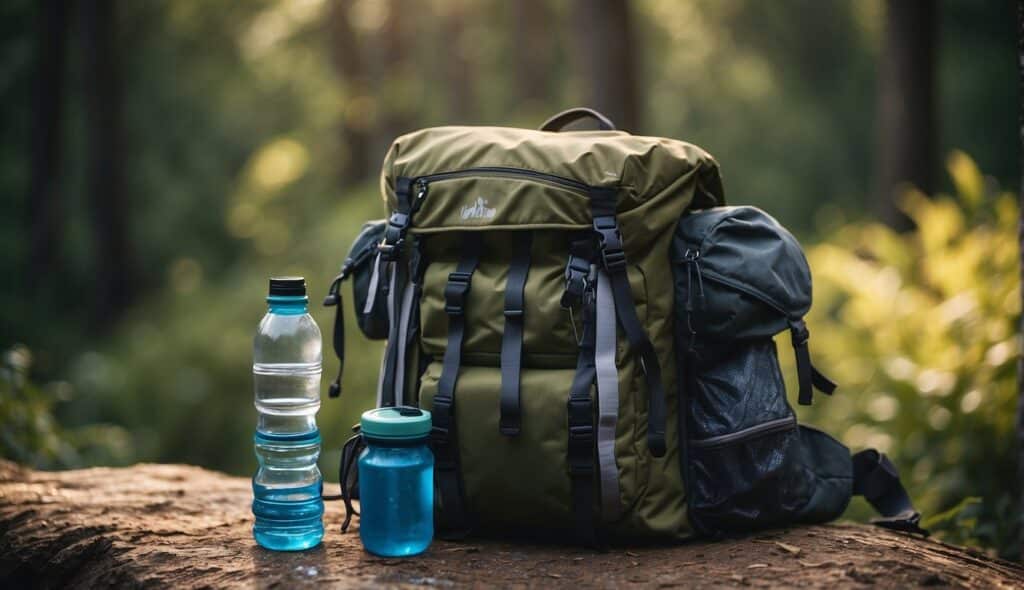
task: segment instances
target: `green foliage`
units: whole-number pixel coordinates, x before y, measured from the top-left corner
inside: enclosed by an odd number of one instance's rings
[[[296,237],[288,252],[261,254],[258,248],[232,268],[215,275],[207,275],[198,263],[190,263],[169,276],[164,292],[130,311],[108,345],[79,354],[72,363],[70,378],[82,392],[68,414],[106,417],[130,426],[141,458],[146,460],[188,462],[247,476],[256,470],[251,439],[256,422],[251,377],[252,337],[266,308],[267,277],[274,275],[307,276],[310,310],[324,333],[324,384],[338,367],[329,342],[335,311],[320,304],[350,244],[366,219],[383,216],[384,210],[375,187],[365,187],[353,194],[351,202],[324,210],[316,226]],[[324,398],[318,420],[325,440],[321,468],[329,480],[336,478],[339,449],[362,410],[372,407],[382,344],[367,342],[358,331],[352,311],[349,284],[345,285],[348,342],[344,396],[340,401]]]
[[[12,287],[0,290],[0,350],[8,348],[0,381],[0,451],[5,457],[47,468],[140,460],[185,461],[244,475],[252,472],[251,336],[264,310],[265,278],[276,273],[304,274],[309,280],[312,312],[326,333],[334,316],[318,304],[362,221],[385,214],[373,182],[350,187],[340,171],[356,158],[342,130],[358,129],[370,135],[364,159],[374,168],[395,133],[429,125],[460,123],[534,125],[551,113],[582,101],[584,85],[572,37],[577,19],[568,3],[541,1],[544,31],[537,39],[541,88],[525,88],[516,72],[524,47],[512,2],[433,0],[120,2],[115,43],[122,63],[127,209],[138,299],[115,326],[91,325],[87,310],[95,302],[95,223],[88,197],[84,96],[94,79],[85,68],[81,39],[72,33],[64,101],[63,152],[56,172],[64,230],[56,247],[61,268],[41,276],[45,287],[32,294],[23,283],[26,267],[37,40],[32,36],[38,3],[15,0],[0,6],[2,128],[0,198],[0,272]],[[981,499],[935,524],[949,538],[1010,550],[1017,517],[1013,436],[1015,322],[1019,314],[1013,198],[995,193],[970,159],[958,154],[949,162],[957,195],[906,200],[920,231],[901,236],[873,223],[842,223],[841,219],[863,219],[871,181],[874,90],[883,2],[644,1],[632,4],[643,110],[640,132],[683,138],[702,145],[721,160],[731,201],[763,206],[805,236],[821,225],[826,239],[808,250],[817,281],[812,350],[843,388],[808,414],[853,446],[876,445],[894,456],[927,514],[949,509],[968,496]],[[1007,186],[1018,172],[1015,130],[1000,123],[1016,116],[1014,30],[1009,0],[988,4],[943,0],[938,81],[944,146],[963,146]],[[371,404],[382,346],[360,339],[348,303],[349,354],[343,400],[325,400],[319,419],[326,440],[322,468],[333,479],[338,449],[361,410]],[[347,6],[365,71],[354,79],[338,67],[347,47],[337,41],[332,12],[334,6]],[[466,78],[468,100],[456,102],[453,72]],[[388,12],[400,6],[405,28],[391,31]],[[325,351],[325,380],[337,367],[328,347]]]
[[[1021,308],[1016,235],[1019,211],[1014,195],[993,190],[968,156],[955,151],[946,163],[958,194],[930,198],[912,191],[905,196],[904,209],[917,225],[916,231],[900,235],[876,223],[857,223],[834,229],[830,238],[806,251],[815,277],[815,303],[810,317],[812,350],[818,362],[841,386],[832,399],[822,399],[806,413],[854,448],[871,445],[893,457],[921,510],[927,515],[945,511],[971,497],[979,502],[958,512],[972,516],[945,519],[956,524],[950,538],[998,548],[1013,555],[1019,526],[1014,439],[1015,408],[1017,403],[1016,364],[1020,353],[1017,332]]]
[[[0,369],[0,432],[0,457],[49,469],[70,467],[93,463],[124,464],[134,458],[130,441],[125,430],[118,426],[99,424],[73,429],[62,428],[54,417],[54,406],[70,399],[73,391],[69,383],[63,382],[52,383],[43,389],[29,379],[32,360],[31,352],[25,346],[14,346],[4,352]]]

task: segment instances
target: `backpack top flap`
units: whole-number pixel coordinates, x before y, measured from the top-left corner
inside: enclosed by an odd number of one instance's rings
[[[680,267],[676,275],[676,300],[681,303],[682,317],[677,316],[690,333],[689,349],[705,360],[712,360],[739,340],[769,338],[789,327],[796,356],[800,392],[798,401],[804,405],[811,404],[812,386],[830,395],[837,386],[813,367],[808,350],[809,333],[802,318],[810,309],[812,292],[809,265],[797,240],[772,217],[754,206],[712,208],[683,216],[677,226],[672,248],[672,261]]]
[[[784,330],[810,310],[812,296],[810,269],[801,247],[794,236],[769,215],[755,206],[716,207],[682,217],[677,227],[673,248],[673,260],[688,267],[686,271],[698,275],[689,283],[693,286],[684,296],[699,299],[693,319],[694,329],[700,336],[726,343],[739,339],[770,337]]]
[[[630,225],[630,218],[654,217],[643,222],[644,230],[669,229],[683,207],[659,207],[665,200],[708,207],[724,202],[717,162],[705,151],[688,143],[663,138],[636,136],[617,131],[551,132],[496,127],[448,126],[419,130],[397,138],[386,156],[382,173],[382,192],[390,210],[398,208],[396,189],[400,178],[411,179],[412,192],[420,199],[411,231],[424,233],[462,229],[583,229],[592,224],[588,189],[617,187],[617,211],[624,225]]]

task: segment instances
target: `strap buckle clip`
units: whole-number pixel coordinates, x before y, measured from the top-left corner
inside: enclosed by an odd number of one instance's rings
[[[581,303],[590,286],[590,279],[591,265],[589,261],[581,257],[574,255],[570,255],[564,274],[566,283],[560,304],[563,309],[569,309]]]
[[[604,267],[610,272],[622,270],[626,265],[626,259],[620,230],[615,215],[593,217],[593,227],[599,238],[599,244]]]
[[[799,347],[806,346],[809,339],[809,331],[804,320],[795,320],[790,322],[790,326],[792,343],[793,347]]]
[[[449,274],[448,279],[445,289],[445,312],[449,315],[459,316],[464,314],[465,308],[465,298],[470,289],[470,281],[473,273],[455,271]]]

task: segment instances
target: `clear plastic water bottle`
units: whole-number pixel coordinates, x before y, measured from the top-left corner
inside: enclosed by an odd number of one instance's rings
[[[320,386],[322,366],[322,342],[320,330],[308,311],[308,301],[304,279],[300,277],[270,278],[268,302],[269,310],[262,320],[254,340],[253,367],[255,402],[259,417],[254,443],[259,467],[253,479],[255,525],[253,531],[256,542],[269,549],[287,551],[308,549],[320,543],[324,532],[323,523],[322,476],[317,465],[322,441],[314,418],[320,407]]]
[[[361,433],[367,445],[359,459],[360,537],[365,549],[374,554],[386,557],[399,557],[416,555],[426,550],[433,537],[433,480],[434,458],[426,442],[431,429],[431,417],[429,412],[412,407],[384,407],[365,412],[361,419]]]

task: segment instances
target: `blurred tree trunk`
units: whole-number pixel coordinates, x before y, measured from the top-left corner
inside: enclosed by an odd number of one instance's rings
[[[70,5],[62,0],[45,0],[37,6],[35,30],[35,53],[38,60],[35,79],[32,130],[30,175],[28,191],[28,203],[29,253],[26,270],[26,283],[35,291],[47,284],[47,278],[59,275],[61,271],[58,256],[63,224],[62,202],[59,183],[62,151],[63,109],[67,55],[67,42],[70,18]]]
[[[636,50],[629,0],[576,0],[569,15],[574,25],[578,74],[585,88],[584,96],[588,106],[595,108],[611,118],[620,129],[636,132],[640,127],[639,96]]]
[[[350,21],[351,0],[334,0],[331,4],[328,18],[331,44],[331,57],[338,76],[345,88],[346,105],[340,131],[347,153],[341,174],[343,182],[358,182],[372,177],[376,163],[370,160],[370,136],[372,96],[366,74],[365,59]]]
[[[416,34],[417,28],[425,26],[423,22],[411,22],[409,17],[416,14],[402,0],[389,0],[387,16],[379,35],[375,38],[375,59],[372,63],[372,77],[380,86],[375,93],[382,108],[379,112],[378,124],[375,130],[375,162],[379,164],[391,143],[396,137],[414,129],[415,111],[422,100],[421,96],[411,96],[400,91],[408,88],[402,84],[384,86],[382,82],[400,80],[405,76],[416,75],[416,71],[410,67],[410,47],[417,38]],[[400,92],[388,91],[396,87]]]
[[[929,195],[935,190],[937,132],[935,114],[935,56],[937,3],[933,0],[887,0],[884,45],[879,64],[878,91],[878,124],[876,212],[885,223],[900,230],[910,229],[912,222],[898,209],[898,197],[909,183]]]
[[[451,50],[443,59],[445,71],[449,111],[455,122],[462,124],[476,123],[478,111],[473,89],[473,80],[472,63],[467,58],[467,51],[465,38],[466,6],[462,0],[454,0],[446,7],[446,14],[442,24],[445,41]]]
[[[122,74],[118,44],[117,9],[115,0],[84,0],[80,3],[82,51],[87,81],[84,86],[86,119],[88,134],[88,200],[92,215],[95,250],[95,319],[102,325],[112,320],[131,300],[135,288],[128,223],[129,214],[124,181],[125,154],[124,143]]]
[[[531,114],[538,113],[543,117],[552,113],[541,113],[552,98],[553,90],[552,77],[554,45],[550,30],[552,15],[547,3],[542,0],[521,0],[512,3],[514,13],[515,35],[513,42],[515,49],[514,75],[515,93],[519,104],[513,106],[518,111]]]
[[[1017,425],[1018,478],[1019,492],[1023,495],[1019,499],[1017,514],[1021,514],[1024,507],[1024,354],[1018,354],[1018,402]],[[1018,124],[1021,153],[1018,155],[1020,162],[1021,182],[1018,207],[1020,217],[1018,231],[1020,264],[1019,280],[1024,285],[1024,102],[1020,102]],[[1018,2],[1018,63],[1019,73],[1018,84],[1020,96],[1024,97],[1024,2]],[[1019,517],[1023,522],[1018,522],[1020,534],[1021,557],[1024,561],[1024,517]],[[1019,338],[1024,339],[1024,314],[1020,319],[1020,333]],[[1022,289],[1022,309],[1024,309],[1024,289]]]

